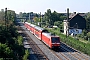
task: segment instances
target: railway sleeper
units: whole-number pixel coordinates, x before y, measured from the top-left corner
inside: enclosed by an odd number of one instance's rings
[[[46,60],[46,58],[41,58],[43,59],[39,59],[42,60]]]
[[[36,52],[39,54],[42,52],[38,51]]]
[[[39,50],[32,49],[35,53],[39,53],[40,52],[36,52]]]
[[[39,52],[39,49],[36,45],[38,44],[34,45],[32,45],[36,43],[33,43],[32,39],[29,37],[31,36],[29,36],[24,32],[21,34],[23,38],[24,36],[26,41],[27,39],[27,43],[28,41],[30,43],[30,47],[31,47],[34,55],[36,55],[39,60],[46,60],[47,59],[43,54],[40,50]],[[21,28],[20,29],[21,31]],[[22,28],[22,30],[23,30],[23,29]],[[40,55],[40,53],[41,53],[41,54]]]
[[[38,58],[42,58],[42,55],[36,54]]]
[[[41,58],[38,60],[46,60],[46,58]]]
[[[43,56],[41,55],[36,55],[40,58],[43,58]]]
[[[39,57],[38,58],[39,60],[44,59],[45,59],[47,58]]]

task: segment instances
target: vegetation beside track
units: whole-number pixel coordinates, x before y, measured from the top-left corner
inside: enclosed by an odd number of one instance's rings
[[[72,47],[90,56],[90,43],[84,43],[74,38],[69,36],[69,37],[66,38],[66,35],[62,34],[59,29],[51,28],[53,29],[48,29],[50,32],[55,34],[59,36],[60,36],[61,43],[62,42],[63,42]]]
[[[25,53],[25,50],[23,46],[23,42],[22,44],[23,39],[21,35],[20,37],[20,35],[17,31],[16,25],[17,25],[15,21],[16,17],[15,11],[9,10],[8,9],[6,15],[4,11],[1,11],[0,10],[0,20],[1,18],[0,23],[0,60],[22,60],[22,59],[26,60],[27,58],[27,53],[26,55],[27,50]],[[6,17],[4,21],[4,19],[5,15],[7,18]],[[2,15],[1,13],[2,12]]]

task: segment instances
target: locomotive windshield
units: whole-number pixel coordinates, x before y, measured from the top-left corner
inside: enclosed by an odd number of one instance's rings
[[[44,30],[41,32],[48,33],[49,33],[48,30]]]
[[[52,42],[53,43],[59,43],[60,42],[59,37],[53,37],[51,38]]]

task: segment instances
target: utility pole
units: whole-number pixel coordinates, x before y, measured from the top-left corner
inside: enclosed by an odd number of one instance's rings
[[[66,33],[66,37],[70,36],[69,35],[69,8],[67,8],[67,26],[66,30],[67,28]]]
[[[40,28],[41,26],[41,11],[40,13]]]
[[[7,31],[7,8],[5,8],[5,28]]]
[[[29,22],[30,20],[30,12],[29,14]]]

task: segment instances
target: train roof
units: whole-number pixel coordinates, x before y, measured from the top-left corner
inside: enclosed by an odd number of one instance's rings
[[[36,25],[26,22],[25,23],[33,27],[37,26]]]
[[[40,31],[46,30],[45,29],[38,26],[34,26],[36,27],[34,28]]]
[[[30,25],[30,26],[35,27],[37,25],[31,24]]]
[[[27,22],[26,22],[25,23],[29,25],[31,24]]]
[[[48,33],[44,33],[42,34],[48,37],[59,37],[55,35],[56,34]]]

